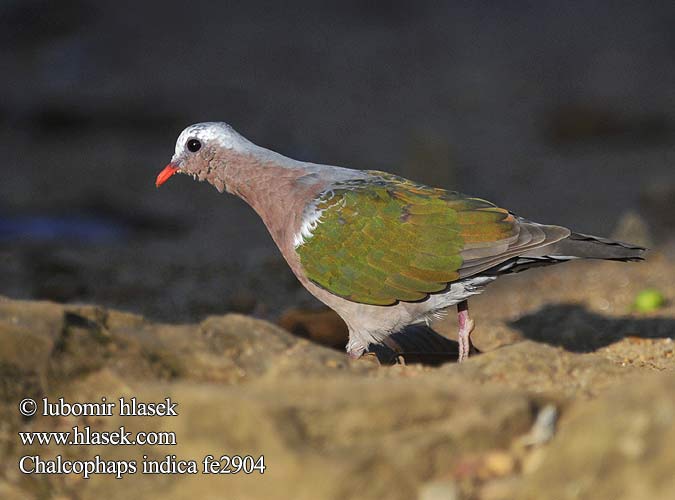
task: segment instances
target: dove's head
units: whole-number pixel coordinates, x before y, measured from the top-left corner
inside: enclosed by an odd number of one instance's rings
[[[251,152],[255,146],[249,141],[240,135],[229,125],[223,122],[207,122],[191,125],[183,130],[176,142],[175,152],[170,163],[157,175],[156,186],[160,186],[176,173],[187,174],[201,181],[207,180],[221,191],[223,190],[228,157],[244,154]]]

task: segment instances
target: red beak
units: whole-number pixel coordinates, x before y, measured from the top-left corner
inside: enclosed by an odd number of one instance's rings
[[[173,163],[169,163],[158,175],[156,181],[156,187],[159,188],[163,184],[179,170],[179,167],[175,166]]]

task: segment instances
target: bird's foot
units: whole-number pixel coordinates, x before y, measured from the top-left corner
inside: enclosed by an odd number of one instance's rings
[[[347,351],[347,355],[350,359],[355,360],[361,358],[365,351],[365,349],[355,349],[353,350],[349,350]]]
[[[462,362],[468,358],[473,347],[471,342],[470,335],[474,328],[474,321],[468,317],[465,321],[465,325],[460,327],[458,335],[459,349],[459,353],[458,362]]]
[[[346,350],[347,354],[350,359],[355,360],[361,358],[367,350],[367,346],[363,345],[364,344],[358,341],[355,341],[350,338],[350,340],[346,346]]]
[[[405,366],[406,364],[405,359],[403,354],[403,350],[399,344],[394,340],[390,336],[383,339],[382,343],[391,349],[394,353],[394,359],[396,360],[396,364]]]
[[[467,300],[457,304],[459,329],[458,335],[459,351],[458,362],[462,362],[469,358],[470,352],[475,351],[472,345],[470,337],[475,325],[474,320],[469,317],[468,304]]]

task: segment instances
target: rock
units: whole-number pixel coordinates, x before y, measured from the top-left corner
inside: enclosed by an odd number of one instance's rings
[[[286,380],[261,379],[242,386],[186,383],[130,384],[117,375],[99,372],[63,391],[68,400],[86,400],[103,390],[111,401],[121,395],[133,395],[144,401],[156,401],[168,396],[178,403],[179,416],[164,420],[127,417],[108,417],[93,424],[98,428],[113,429],[123,424],[129,430],[170,430],[176,433],[178,446],[162,448],[98,447],[72,449],[72,455],[90,457],[100,453],[110,459],[141,459],[141,453],[159,459],[170,453],[184,459],[193,458],[201,462],[205,455],[239,454],[264,455],[268,469],[263,476],[228,476],[228,493],[234,497],[269,498],[284,490],[285,498],[410,498],[415,496],[419,483],[429,476],[429,471],[450,470],[465,450],[483,450],[492,443],[505,443],[531,425],[530,403],[524,394],[513,391],[487,391],[477,397],[476,387],[466,387],[437,378],[427,379],[373,379],[344,374],[330,379],[292,378]],[[142,476],[138,474],[115,483],[114,491],[110,491],[110,480],[98,475],[76,486],[83,499],[104,495],[108,498],[125,498],[135,491],[153,491],[149,498],[181,498],[190,494],[202,498],[222,488],[223,478],[218,476]],[[52,419],[44,418],[32,424],[33,429],[54,429]],[[65,481],[54,486],[55,492],[70,494],[73,487]]]
[[[160,325],[137,316],[90,306],[68,306],[3,300],[0,304],[0,337],[16,366],[38,366],[35,380],[48,379],[46,386],[36,382],[34,397],[64,398],[68,401],[114,401],[121,396],[161,402],[166,396],[179,403],[179,416],[168,419],[133,417],[61,418],[36,416],[22,423],[16,417],[16,401],[25,395],[32,374],[14,373],[14,389],[3,394],[7,415],[4,452],[7,463],[16,463],[20,454],[33,453],[53,457],[60,448],[51,446],[16,449],[16,430],[66,430],[76,425],[111,431],[121,425],[132,431],[170,430],[177,433],[178,446],[166,448],[114,447],[69,447],[68,456],[86,459],[99,454],[110,460],[141,460],[142,453],[159,460],[169,454],[201,461],[206,454],[264,454],[269,470],[261,477],[237,476],[228,477],[228,490],[233,496],[268,497],[283,489],[292,498],[382,498],[412,498],[431,471],[450,470],[465,450],[484,451],[497,444],[505,446],[532,426],[531,399],[522,391],[486,388],[447,379],[441,372],[427,377],[421,367],[388,372],[370,363],[348,362],[345,355],[293,336],[271,324],[237,315],[209,318],[197,325]],[[123,498],[151,491],[147,496],[206,496],[222,487],[221,476],[151,476],[138,474],[119,481],[100,475],[83,482],[74,476],[37,477],[30,481],[20,474],[11,484],[32,493],[45,488],[55,494],[71,495],[76,489],[82,498]],[[36,337],[25,356],[18,351],[29,333]]]
[[[596,354],[576,355],[557,348],[529,341],[525,341],[471,358],[461,365],[453,364],[445,364],[438,370],[446,373],[449,378],[460,378],[487,385],[497,385],[529,390],[534,393],[547,394],[563,401],[565,397],[594,396],[622,377],[631,373],[631,371],[607,360]]]
[[[0,481],[0,497],[7,500],[24,500],[26,497],[26,491],[22,489],[3,480],[4,481]]]
[[[521,487],[514,497],[526,499],[550,498],[553,491],[557,499],[595,499],[599,498],[624,499],[648,498],[653,499],[670,499],[675,497],[675,401],[672,396],[675,389],[675,379],[671,372],[632,379],[610,391],[601,399],[571,408],[561,429],[546,451],[545,456],[536,469],[524,476]]]
[[[545,405],[539,412],[532,428],[529,433],[523,436],[519,441],[525,446],[539,446],[549,441],[554,436],[558,417],[558,409],[553,405]]]
[[[17,403],[26,396],[37,400],[45,393],[46,389],[49,360],[60,334],[60,328],[63,315],[63,308],[55,304],[44,302],[16,302],[0,297],[0,451],[4,453],[16,446],[16,435],[13,431],[21,424],[21,418],[17,411]]]
[[[373,355],[353,363],[342,353],[294,335],[267,322],[235,314],[212,316],[193,324],[172,325],[157,323],[141,316],[88,305],[66,305],[0,299],[0,453],[6,466],[0,469],[0,492],[3,498],[61,497],[66,498],[201,498],[221,495],[225,479],[229,495],[238,498],[489,498],[541,498],[548,491],[593,491],[593,498],[614,498],[620,483],[626,492],[665,497],[673,468],[672,390],[673,340],[628,337],[592,352],[579,353],[529,340],[499,347],[495,337],[494,349],[459,364],[380,366]],[[37,454],[47,460],[61,454],[66,459],[92,460],[98,455],[106,460],[167,463],[194,460],[199,474],[128,474],[121,480],[101,473],[85,480],[78,474],[25,476],[16,467],[20,456]],[[167,398],[178,404],[176,417],[106,416],[20,417],[16,404],[24,397],[75,402],[117,401],[121,397],[156,403]],[[18,431],[68,431],[74,426],[103,430],[175,432],[176,444],[157,446],[21,446],[17,441]],[[225,455],[264,455],[265,473],[222,475],[201,473],[205,457]],[[637,375],[657,369],[669,372],[644,379]],[[494,316],[486,324],[498,324]]]

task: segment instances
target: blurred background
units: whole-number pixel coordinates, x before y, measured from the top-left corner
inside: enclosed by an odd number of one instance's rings
[[[295,158],[362,169],[383,169],[420,181],[486,198],[529,218],[602,235],[628,234],[672,254],[675,220],[675,2],[356,2],[181,2],[168,0],[141,2],[66,0],[6,0],[0,4],[0,134],[2,146],[2,180],[0,184],[0,293],[13,297],[102,304],[177,322],[196,320],[207,314],[236,311],[273,319],[288,307],[317,305],[288,271],[261,222],[243,202],[185,177],[175,178],[157,191],[154,178],[171,157],[177,136],[186,125],[202,121],[227,121],[250,140]]]

